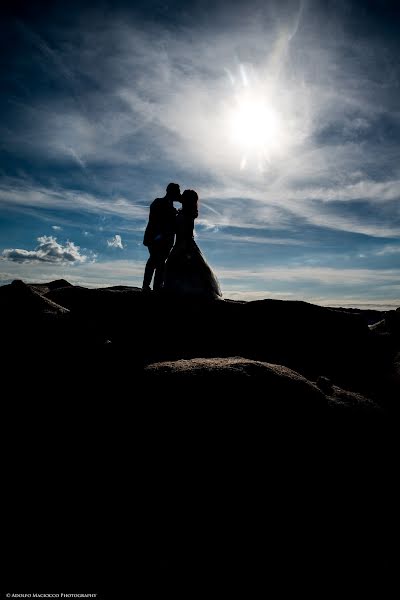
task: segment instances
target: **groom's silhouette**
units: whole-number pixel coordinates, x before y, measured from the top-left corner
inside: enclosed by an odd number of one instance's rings
[[[161,289],[163,283],[164,275],[165,262],[169,254],[174,243],[175,231],[175,221],[177,212],[172,203],[180,200],[180,188],[178,184],[174,183],[169,183],[166,189],[166,195],[162,198],[157,198],[151,203],[150,207],[149,220],[144,235],[143,244],[148,247],[150,255],[145,268],[143,283],[143,291],[151,291],[150,287],[154,272],[154,279],[153,290],[157,291]]]

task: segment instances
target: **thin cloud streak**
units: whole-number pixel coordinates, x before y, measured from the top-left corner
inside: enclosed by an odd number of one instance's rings
[[[69,211],[71,210],[78,211],[84,210],[91,213],[98,213],[112,214],[132,219],[146,219],[148,215],[148,207],[129,202],[127,199],[120,197],[113,200],[109,199],[101,199],[91,194],[87,193],[60,189],[61,190],[33,186],[29,185],[19,186],[14,183],[14,185],[6,184],[0,185],[0,203],[10,206],[21,206],[48,209],[55,209]]]
[[[244,229],[252,228],[257,229],[268,227],[272,229],[283,230],[292,227],[294,217],[303,218],[305,222],[320,227],[363,234],[374,237],[400,237],[400,226],[381,223],[376,224],[364,222],[362,216],[350,216],[322,213],[318,206],[307,202],[287,201],[268,203],[262,193],[256,190],[247,191],[247,197],[240,200],[238,196],[244,189],[230,190],[234,194],[233,199],[228,196],[224,197],[214,187],[213,192],[216,196],[220,211],[210,211],[206,219],[203,214],[198,223],[211,229],[232,226]],[[13,184],[3,183],[0,187],[0,204],[19,207],[86,211],[90,213],[117,215],[132,220],[146,221],[148,217],[148,206],[141,204],[134,204],[125,198],[109,199],[101,199],[89,193],[82,193],[66,190],[47,189],[29,184],[18,185],[14,180]],[[210,191],[205,190],[206,196],[212,200]],[[245,212],[240,208],[245,206]]]
[[[282,281],[291,283],[306,282],[315,282],[330,285],[352,284],[357,285],[398,285],[400,289],[400,269],[343,269],[331,267],[312,267],[298,266],[288,267],[284,265],[280,265],[262,269],[222,269],[217,272],[221,279],[234,280],[242,280],[253,279],[259,281]]]
[[[231,243],[250,244],[273,245],[298,246],[310,245],[310,242],[306,242],[305,240],[300,240],[287,237],[288,238],[280,238],[265,236],[266,237],[259,236],[239,235],[229,234],[219,231],[216,233],[210,233],[202,231],[197,234],[198,239],[204,241],[211,241],[215,242],[217,240],[220,245],[227,242]]]

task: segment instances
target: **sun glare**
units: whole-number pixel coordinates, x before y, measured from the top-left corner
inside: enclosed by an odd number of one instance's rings
[[[277,115],[261,103],[252,100],[241,103],[232,116],[232,137],[235,142],[251,149],[253,148],[262,149],[273,144],[279,132],[279,127]]]
[[[240,165],[241,170],[255,159],[259,166],[268,161],[283,150],[283,127],[279,113],[271,106],[268,100],[252,94],[247,93],[238,97],[234,106],[230,111],[228,124],[231,142],[241,150],[243,156]]]

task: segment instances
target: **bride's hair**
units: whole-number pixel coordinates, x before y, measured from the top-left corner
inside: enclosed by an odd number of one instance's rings
[[[197,218],[198,214],[198,194],[193,190],[188,189],[183,192],[181,196],[182,210],[184,213],[189,215],[193,218]]]

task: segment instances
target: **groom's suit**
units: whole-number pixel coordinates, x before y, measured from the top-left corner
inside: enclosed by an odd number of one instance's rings
[[[150,206],[149,220],[144,235],[143,244],[148,247],[150,255],[145,268],[143,284],[143,289],[146,290],[150,289],[151,281],[154,273],[154,281],[153,290],[157,291],[161,288],[163,283],[165,262],[174,244],[175,230],[175,223],[177,211],[173,205],[174,198],[167,194],[165,197],[155,199]]]

